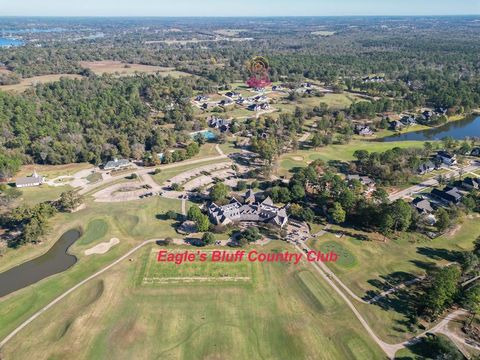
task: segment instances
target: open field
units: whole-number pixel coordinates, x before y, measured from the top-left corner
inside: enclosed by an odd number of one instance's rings
[[[442,265],[455,261],[456,251],[465,251],[473,248],[473,242],[480,234],[479,217],[465,219],[461,226],[434,240],[426,239],[414,234],[406,234],[398,239],[382,242],[382,235],[365,233],[357,230],[333,227],[332,232],[313,240],[309,240],[312,247],[318,250],[327,251],[334,248],[340,256],[338,262],[327,264],[341,280],[357,295],[362,298],[368,295],[372,296],[403,282],[414,278],[423,275],[428,267],[435,264]],[[376,305],[366,305],[358,304],[359,309],[375,330],[385,341],[397,342],[408,337],[407,331],[402,322],[406,320],[408,307],[403,303],[404,299],[391,296],[389,301],[381,301]],[[342,238],[338,238],[334,235],[340,230],[347,232]],[[367,236],[371,241],[361,240],[359,236]]]
[[[334,93],[328,93],[323,96],[319,97],[314,96],[310,97],[300,98],[296,101],[291,103],[283,104],[275,104],[274,107],[281,109],[285,111],[293,112],[296,106],[302,106],[312,107],[317,106],[321,103],[327,104],[330,108],[339,109],[343,109],[347,108],[355,101],[368,101],[363,98],[355,94],[343,93],[338,94]]]
[[[166,76],[168,75],[176,77],[183,76],[190,76],[189,74],[177,71],[173,68],[138,64],[129,64],[123,63],[119,61],[93,61],[89,62],[81,62],[80,65],[85,68],[92,70],[95,74],[99,75],[106,74],[118,74],[122,76],[128,76],[132,75],[136,73],[141,73],[152,74],[159,73]]]
[[[364,332],[341,299],[312,272],[310,267],[281,264],[252,264],[253,282],[245,282],[214,284],[209,283],[141,285],[143,269],[153,248],[148,247],[132,256],[132,261],[123,262],[76,291],[39,317],[6,345],[1,355],[9,359],[46,358],[67,358],[73,355],[80,359],[103,358],[134,359],[246,359],[381,359],[385,356]]]
[[[49,75],[45,75],[37,76],[29,78],[22,79],[19,84],[9,85],[4,85],[0,86],[0,90],[9,91],[22,92],[28,89],[33,87],[38,84],[52,83],[58,81],[62,78],[77,79],[81,79],[82,76],[75,74],[53,74]]]
[[[44,184],[37,187],[25,188],[18,189],[23,193],[15,202],[31,206],[42,202],[55,200],[59,198],[61,193],[68,191],[72,189],[72,187],[67,185],[55,187]]]
[[[35,169],[39,175],[47,177],[49,179],[53,179],[60,176],[70,176],[82,170],[92,168],[93,170],[93,165],[88,163],[70,163],[72,164],[58,165],[37,165],[39,164],[31,165],[26,165],[22,166],[20,170],[16,175],[16,177],[30,176]]]

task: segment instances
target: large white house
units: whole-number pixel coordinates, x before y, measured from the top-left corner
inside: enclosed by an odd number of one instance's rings
[[[33,187],[42,185],[44,182],[44,177],[38,175],[34,169],[32,176],[28,177],[23,177],[16,179],[16,180],[15,184],[17,188],[29,187]]]
[[[264,201],[259,202],[252,190],[248,190],[243,197],[243,203],[233,197],[229,204],[222,206],[212,203],[208,208],[209,215],[213,223],[217,225],[226,225],[237,222],[242,222],[246,221],[251,222],[258,222],[274,224],[283,228],[288,222],[288,217],[286,207],[280,208],[274,205],[270,197],[267,197]]]

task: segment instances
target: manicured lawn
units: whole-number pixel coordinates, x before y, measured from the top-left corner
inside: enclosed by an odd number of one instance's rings
[[[97,279],[82,287],[39,317],[3,348],[5,358],[67,358],[73,355],[77,358],[149,359],[153,358],[172,359],[328,359],[383,359],[384,355],[368,336],[342,300],[305,265],[267,264],[250,264],[253,278],[251,282],[216,284],[206,283],[141,285],[140,279],[152,248],[145,248]]]
[[[370,234],[351,229],[343,229],[350,234],[339,239],[330,233],[309,242],[313,248],[324,251],[332,247],[332,243],[339,247],[340,257],[338,263],[328,263],[328,265],[342,281],[359,297],[372,296],[390,288],[397,284],[424,274],[426,268],[434,264],[446,264],[455,260],[455,251],[465,251],[473,248],[473,242],[480,234],[479,217],[465,219],[461,227],[434,240],[422,239],[417,234],[407,234],[396,240],[381,241],[383,237],[376,234]],[[409,332],[402,323],[407,320],[405,299],[401,299],[391,296],[389,301],[375,305],[357,305],[374,329],[385,341],[396,342],[409,337]],[[354,256],[352,261],[344,261],[341,257],[345,254]],[[357,239],[364,234],[374,241],[368,241]],[[333,227],[334,232],[339,227]]]
[[[104,238],[108,231],[108,225],[106,221],[102,219],[98,218],[93,220],[89,222],[82,236],[77,243],[79,245],[87,245],[100,239]]]
[[[53,179],[60,176],[70,176],[76,173],[81,170],[92,168],[93,170],[93,165],[88,163],[70,163],[72,164],[58,165],[37,165],[39,164],[31,165],[24,165],[16,175],[16,177],[30,176],[33,172],[35,170],[39,175],[47,177],[49,179]]]
[[[31,206],[42,202],[55,200],[59,198],[61,193],[73,189],[69,186],[61,186],[55,187],[44,184],[37,187],[27,188],[23,188],[19,189],[22,193],[21,197],[16,201],[19,203]]]

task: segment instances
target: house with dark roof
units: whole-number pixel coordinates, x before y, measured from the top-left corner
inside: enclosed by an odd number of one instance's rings
[[[400,121],[396,120],[389,122],[389,128],[392,130],[397,131],[402,129],[406,126]]]
[[[221,132],[225,132],[229,130],[231,122],[228,120],[222,118],[212,117],[209,121],[209,126],[216,129],[220,130]]]
[[[195,101],[200,102],[205,102],[209,100],[209,97],[206,95],[197,95],[199,96],[195,97]]]
[[[452,154],[446,151],[438,151],[436,157],[443,163],[449,166],[453,165],[457,163],[456,155],[454,154]]]
[[[400,122],[406,126],[409,126],[417,124],[415,117],[412,115],[407,115],[401,118]]]
[[[461,182],[461,186],[469,191],[478,190],[480,190],[480,179],[478,178],[467,177]]]
[[[270,105],[268,103],[265,103],[261,104],[253,104],[249,106],[248,105],[248,110],[253,111],[269,110],[270,109]]]
[[[425,110],[422,114],[422,118],[427,121],[431,119],[434,114],[433,112],[429,110]]]
[[[450,187],[448,186],[443,189],[444,190],[436,189],[431,190],[431,194],[441,201],[447,204],[457,204],[461,201],[463,196],[460,192],[458,188],[454,187]]]
[[[423,175],[430,172],[435,170],[435,166],[434,163],[429,160],[422,164],[421,164],[417,170],[419,174]]]
[[[220,106],[225,106],[232,105],[234,103],[232,99],[228,98],[224,99],[222,99],[219,103]]]
[[[470,154],[471,156],[475,156],[480,157],[480,147],[475,147],[477,148],[473,148]]]
[[[217,225],[226,225],[239,222],[258,222],[276,225],[282,228],[288,223],[288,218],[286,206],[280,208],[274,205],[270,197],[265,198],[262,202],[258,200],[258,194],[254,194],[252,190],[248,190],[242,198],[242,202],[233,197],[229,204],[222,206],[212,203],[208,208],[208,213],[212,222]]]
[[[228,92],[224,95],[231,98],[235,98],[240,96],[241,94],[238,92],[232,91],[230,91]]]

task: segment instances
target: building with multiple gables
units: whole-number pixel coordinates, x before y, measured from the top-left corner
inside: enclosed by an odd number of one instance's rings
[[[248,190],[242,198],[242,202],[233,197],[229,204],[222,206],[212,203],[208,208],[208,213],[213,223],[217,225],[226,225],[237,222],[259,222],[271,224],[282,227],[283,228],[288,222],[288,218],[286,206],[280,208],[274,205],[270,197],[265,198],[262,202],[257,199],[258,194],[254,194],[252,190]]]
[[[44,177],[38,175],[34,169],[32,176],[26,177],[17,178],[15,184],[17,188],[30,187],[39,186],[43,184],[45,180]]]

